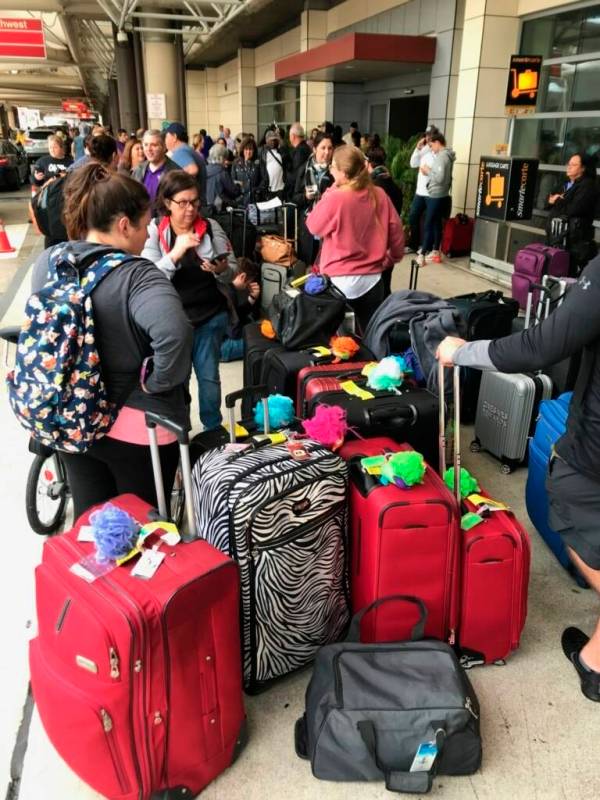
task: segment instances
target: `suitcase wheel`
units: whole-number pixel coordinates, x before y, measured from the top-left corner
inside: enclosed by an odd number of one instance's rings
[[[499,659],[495,661],[492,663],[496,666],[505,666],[506,664],[506,660],[504,659]]]
[[[511,474],[513,470],[512,465],[505,463],[504,462],[501,466],[500,470],[502,474],[507,475]]]
[[[479,440],[478,439],[474,439],[470,444],[470,451],[473,453],[477,453],[481,451],[481,445]]]

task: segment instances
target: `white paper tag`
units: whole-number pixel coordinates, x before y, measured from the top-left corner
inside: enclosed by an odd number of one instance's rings
[[[140,558],[135,565],[131,573],[132,576],[139,577],[145,579],[150,579],[155,573],[165,557],[165,553],[157,550],[145,550]]]
[[[76,563],[69,568],[72,573],[85,580],[86,582],[91,583],[95,580],[97,576],[93,574],[83,567],[80,563]]]
[[[427,772],[431,770],[438,752],[437,746],[433,740],[428,742],[422,742],[419,746],[416,753],[410,768],[410,772]]]
[[[90,543],[95,541],[93,534],[93,527],[88,525],[83,525],[79,530],[77,538],[77,541],[82,542],[90,542]]]

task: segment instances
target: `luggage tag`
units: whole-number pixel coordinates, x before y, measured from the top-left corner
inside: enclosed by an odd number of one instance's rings
[[[257,447],[264,446],[268,444],[275,445],[281,444],[287,441],[287,435],[283,432],[273,432],[275,433],[263,434],[257,434],[252,436],[251,440]]]
[[[312,454],[309,452],[301,441],[289,441],[285,443],[290,455],[294,460],[299,461],[303,461],[310,460]]]
[[[478,494],[471,494],[466,498],[475,505],[480,506],[485,506],[487,511],[506,511],[510,510],[510,507],[500,502]]]
[[[89,525],[82,525],[78,532],[77,541],[81,542],[90,543],[96,542],[93,535],[93,527]]]
[[[236,439],[241,438],[245,438],[249,436],[249,433],[245,427],[240,424],[241,423],[235,422],[235,429],[234,434]],[[224,423],[223,427],[230,433],[230,428],[228,423]]]
[[[348,380],[340,383],[340,388],[349,395],[358,397],[359,399],[364,400],[374,399],[375,396],[370,392],[358,386],[354,381]]]
[[[482,517],[479,513],[467,512],[462,516],[461,521],[461,529],[467,531],[471,529],[484,521]]]
[[[131,572],[131,577],[138,577],[147,580],[153,577],[160,566],[167,553],[153,549],[146,549],[143,553]]]
[[[435,741],[430,741],[426,742],[422,742],[418,747],[410,768],[410,772],[429,772],[432,768],[438,753],[438,749]]]
[[[304,284],[308,279],[311,273],[306,273],[306,274],[298,277],[292,280],[289,284],[294,288],[298,288],[304,285]]]
[[[322,346],[313,346],[315,347],[308,348],[309,352],[318,358],[324,358],[332,356],[332,352],[329,348]]]
[[[169,546],[174,546],[182,540],[177,527],[174,523],[165,521],[156,521],[144,524],[138,533],[137,546],[138,549],[147,548],[152,548],[159,545],[163,542]]]
[[[118,564],[114,561],[97,561],[95,552],[85,557],[70,567],[71,572],[89,583],[93,583],[96,579],[104,576],[115,569]]]
[[[381,471],[386,461],[386,457],[383,455],[379,455],[362,458],[360,462],[361,467],[367,474],[375,476],[381,475]]]

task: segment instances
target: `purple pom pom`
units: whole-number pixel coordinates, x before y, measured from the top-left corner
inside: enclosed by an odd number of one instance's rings
[[[321,275],[314,273],[312,273],[305,282],[304,287],[304,291],[309,294],[318,294],[324,291],[327,285],[326,279]]]
[[[113,561],[127,554],[133,547],[139,528],[135,520],[125,511],[107,502],[102,508],[92,513],[90,519],[97,550],[97,556],[99,561]]]

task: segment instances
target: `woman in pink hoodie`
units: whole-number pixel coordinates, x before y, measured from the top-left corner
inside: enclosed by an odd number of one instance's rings
[[[384,286],[381,278],[383,270],[402,258],[404,251],[404,235],[401,221],[389,198],[383,190],[372,183],[363,153],[356,147],[349,145],[335,149],[330,170],[335,182],[305,219],[309,232],[322,240],[318,259],[319,271],[330,278],[333,284],[344,293],[355,313],[359,332],[363,334],[372,315],[384,299]]]

